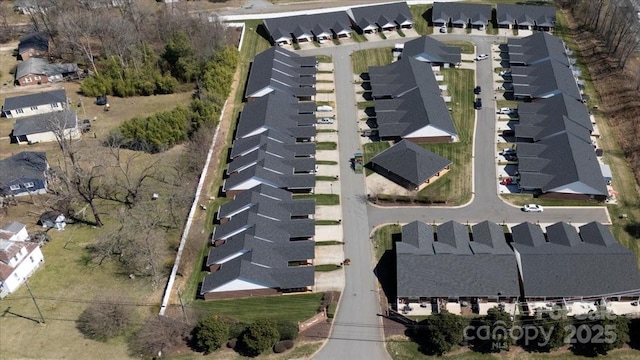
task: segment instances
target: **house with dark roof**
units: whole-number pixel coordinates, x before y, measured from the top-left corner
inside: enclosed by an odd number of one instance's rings
[[[529,102],[520,102],[518,105],[518,113],[519,121],[515,128],[517,129],[518,125],[525,126],[536,126],[541,123],[541,128],[547,125],[554,126],[551,122],[556,121],[563,121],[566,117],[581,127],[587,129],[589,133],[593,132],[593,125],[588,110],[582,101],[573,97],[562,94],[563,93],[544,99],[539,99]],[[550,133],[555,133],[555,131],[546,131]]]
[[[15,241],[0,239],[0,299],[16,291],[41,265],[44,261],[44,257],[38,244],[29,242]]]
[[[430,183],[434,178],[438,178],[446,173],[453,162],[407,140],[403,140],[373,157],[367,166],[377,173],[405,188],[409,190],[419,191]]]
[[[437,40],[428,36],[422,36],[422,37],[409,41],[405,43],[402,52],[401,57],[405,58],[410,57],[417,60],[441,66],[447,68],[461,64],[461,48],[454,46],[448,46]]]
[[[572,119],[565,115],[556,113],[547,115],[526,115],[520,118],[518,122],[514,126],[514,131],[517,141],[525,141],[534,142],[548,138],[565,132],[569,132],[583,139],[589,139],[592,127],[590,122],[586,126]]]
[[[314,157],[316,152],[316,146],[314,142],[296,142],[294,137],[275,130],[268,130],[254,135],[236,139],[233,143],[230,154],[230,161],[238,157],[247,155],[255,151],[262,149],[270,149],[274,147],[278,148],[281,147],[286,150],[291,151],[295,157]]]
[[[507,46],[510,66],[521,66],[534,65],[541,62],[549,60],[553,60],[558,62],[565,66],[570,66],[564,42],[558,38],[545,32],[539,32],[523,38],[509,38],[507,41]]]
[[[8,118],[16,118],[58,111],[61,111],[67,108],[68,102],[65,90],[61,89],[19,96],[5,98],[2,109],[2,114]]]
[[[517,147],[518,159],[518,169],[520,176],[519,186],[521,190],[533,191],[538,197],[575,199],[592,199],[604,201],[608,193],[606,183],[597,160],[594,148],[589,138],[580,137],[573,132],[565,131],[533,143],[520,142]]]
[[[47,182],[49,166],[45,152],[24,151],[13,155],[7,158],[0,160],[0,195],[5,196],[22,196],[47,193]]]
[[[22,86],[27,85],[38,85],[61,81],[68,77],[77,77],[79,70],[77,64],[71,63],[49,63],[48,60],[32,57],[17,64],[15,79],[16,83]]]
[[[373,66],[368,69],[369,81],[371,86],[378,132],[382,140],[395,140],[406,139],[416,143],[435,142],[452,142],[457,141],[457,133],[449,112],[441,95],[441,91],[429,64],[409,57],[385,66]]]
[[[332,12],[313,14],[288,16],[284,17],[264,19],[263,22],[271,38],[272,44],[279,45],[287,45],[296,42],[308,42],[312,40],[319,41],[343,38],[349,38],[352,31],[348,16],[343,10],[338,12]]]
[[[76,139],[80,138],[80,132],[78,126],[77,113],[67,109],[51,113],[46,113],[25,117],[16,118],[11,136],[11,141],[20,144],[32,144],[36,143],[57,141],[57,136],[63,136],[68,139]]]
[[[254,164],[249,167],[236,172],[224,180],[222,191],[228,196],[234,196],[257,185],[264,184],[268,186],[284,189],[298,193],[309,193],[315,186],[315,173],[294,173],[292,167],[275,167],[279,165],[273,164],[266,165],[263,163],[258,164]],[[275,172],[271,170],[280,171]]]
[[[432,22],[434,27],[441,27],[450,26],[458,28],[467,28],[484,29],[487,27],[492,15],[492,6],[488,4],[459,3],[453,2],[434,2],[432,10]]]
[[[547,31],[551,31],[555,28],[556,16],[556,8],[552,6],[539,6],[531,5],[509,4],[496,4],[496,16],[499,29],[500,28]]]
[[[499,306],[501,302],[515,302],[520,293],[517,270],[516,259],[513,252],[507,243],[501,226],[494,223],[486,222],[475,225],[470,229],[466,226],[452,221],[440,225],[434,230],[432,226],[416,220],[402,227],[401,241],[395,242],[397,289],[398,306],[402,310],[402,304],[416,303],[431,307],[431,313],[437,313],[448,307],[448,303],[455,303],[460,311],[471,311],[477,313],[485,313],[489,308]]]
[[[37,32],[32,32],[20,38],[18,49],[18,55],[21,61],[27,60],[31,57],[44,58],[48,58],[49,54],[49,36],[45,34]]]
[[[296,140],[296,142],[309,142],[315,137],[315,116],[311,114],[300,114],[297,108],[297,102],[294,98],[281,93],[276,92],[264,96],[253,101],[246,103],[240,115],[236,129],[235,139],[246,138],[261,134],[265,132],[279,132]]]
[[[277,47],[272,47],[255,56],[250,69],[246,86],[245,97],[249,100],[261,97],[273,92],[281,92],[299,99],[300,100],[313,100],[316,93],[315,84],[316,80],[315,77],[317,70],[316,66],[317,62],[315,56],[301,56],[293,52]]]
[[[361,34],[375,33],[379,31],[394,31],[398,29],[409,29],[413,27],[413,21],[411,12],[406,2],[391,3],[351,7],[347,12],[354,28]]]
[[[567,96],[577,99],[583,98],[581,94],[571,68],[557,61],[549,59],[529,66],[515,66],[511,68],[511,73],[514,98],[520,100],[527,100],[539,98],[548,98],[562,93]]]
[[[566,300],[580,300],[587,297],[587,303],[602,297],[609,299],[637,299],[640,294],[640,279],[635,255],[628,249],[619,244],[606,226],[593,222],[576,228],[564,222],[560,222],[546,227],[546,235],[539,226],[527,222],[512,227],[513,246],[515,253],[524,296],[527,302],[538,300],[546,301],[550,299],[562,303]]]

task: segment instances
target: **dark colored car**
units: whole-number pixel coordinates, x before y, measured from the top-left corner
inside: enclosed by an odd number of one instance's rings
[[[108,102],[107,96],[106,95],[104,96],[100,96],[96,97],[96,105],[103,106],[107,104]]]
[[[474,103],[474,108],[477,110],[481,110],[482,108],[482,100],[480,98],[476,98],[475,102]]]
[[[480,86],[476,86],[474,89],[474,94],[479,95],[481,92],[481,88]]]

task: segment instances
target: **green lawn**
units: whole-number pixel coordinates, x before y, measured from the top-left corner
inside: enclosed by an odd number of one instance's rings
[[[451,46],[456,46],[461,48],[463,54],[474,54],[475,52],[475,48],[473,43],[465,41],[441,41],[445,44]]]
[[[335,142],[319,142],[317,143],[316,144],[316,150],[336,150],[337,148],[337,143]]]
[[[315,267],[315,271],[318,272],[328,272],[337,270],[341,268],[341,266],[336,264],[323,264],[319,265],[316,265]]]
[[[427,35],[433,33],[433,27],[430,26],[425,18],[425,13],[430,18],[431,11],[428,11],[433,7],[430,3],[429,5],[418,5],[410,6],[410,10],[413,18],[414,24],[414,28],[418,34]]]
[[[445,201],[449,204],[463,204],[471,198],[471,154],[473,142],[473,132],[475,115],[473,108],[473,94],[471,90],[475,83],[473,70],[464,69],[441,69],[446,83],[453,100],[448,106],[452,109],[451,114],[459,136],[459,142],[455,143],[431,144],[425,144],[424,147],[452,161],[451,171],[419,192],[419,196],[426,197],[433,201]]]
[[[316,199],[316,205],[336,205],[340,204],[339,195],[333,194],[294,194],[294,198],[299,198]]]
[[[370,49],[357,51],[352,53],[351,57],[353,65],[353,72],[357,74],[367,73],[370,66],[381,66],[390,64],[393,60],[392,47],[386,47],[384,48]]]
[[[317,225],[337,225],[342,223],[336,220],[316,220],[315,223]]]
[[[205,301],[200,301],[193,302],[190,306],[196,309],[201,309],[207,311],[208,313],[229,316],[248,323],[263,318],[270,318],[282,320],[287,320],[295,322],[305,320],[316,314],[320,306],[321,300],[323,293],[314,293],[312,294],[288,295],[225,300]]]
[[[315,177],[316,181],[335,181],[338,179],[334,176],[317,176]]]
[[[316,160],[316,164],[321,165],[337,165],[337,163],[336,161],[326,160]]]
[[[390,142],[383,141],[381,142],[376,142],[368,143],[364,144],[363,149],[363,158],[364,164],[367,164],[374,156],[390,147],[391,146]],[[366,176],[367,176],[373,173],[370,169],[366,169]]]
[[[373,240],[375,251],[375,258],[376,262],[378,262],[386,250],[393,250],[393,245],[392,236],[401,232],[401,226],[393,224],[391,225],[385,225],[380,227],[376,229],[373,235]]]

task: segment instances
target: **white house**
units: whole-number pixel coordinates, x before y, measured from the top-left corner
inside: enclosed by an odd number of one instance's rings
[[[35,243],[0,239],[0,299],[11,293],[15,292],[40,266],[44,261],[44,257],[39,246]]]
[[[14,141],[19,144],[33,144],[43,142],[52,142],[57,141],[57,136],[63,135],[67,139],[79,139],[81,133],[78,126],[77,112],[69,110],[64,110],[59,112],[44,114],[40,114],[27,117],[23,117],[15,120],[12,136]]]
[[[14,97],[9,97],[5,99],[2,109],[3,114],[8,118],[16,118],[30,116],[40,114],[49,113],[57,111],[61,111],[67,108],[68,102],[65,90],[62,89]]]
[[[29,237],[26,227],[24,224],[17,222],[11,222],[4,225],[0,230],[0,239],[8,240],[13,241],[28,241]]]

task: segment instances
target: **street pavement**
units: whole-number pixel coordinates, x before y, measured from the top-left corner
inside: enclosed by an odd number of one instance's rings
[[[606,207],[564,207],[548,208],[542,213],[524,213],[517,207],[503,202],[497,193],[496,108],[495,104],[492,59],[476,62],[476,84],[486,90],[482,92],[483,107],[477,114],[474,136],[472,183],[472,200],[467,204],[455,207],[383,207],[370,204],[366,199],[364,175],[354,173],[350,166],[350,159],[355,151],[361,150],[357,128],[357,111],[350,54],[354,51],[389,46],[413,39],[409,37],[400,39],[373,41],[310,49],[298,51],[302,55],[332,55],[335,71],[336,106],[339,135],[341,198],[345,247],[345,256],[351,259],[351,265],[346,266],[346,283],[334,322],[332,333],[324,347],[316,354],[315,359],[357,358],[361,359],[389,359],[385,348],[379,302],[379,291],[373,270],[372,251],[369,234],[378,225],[393,223],[406,223],[416,220],[432,223],[441,223],[452,220],[464,223],[475,223],[488,220],[500,223],[518,223],[526,221],[537,223],[554,223],[561,220],[576,224],[594,221],[611,223]],[[447,34],[445,39],[469,41],[476,45],[476,54],[485,53],[492,57],[491,44],[497,41],[505,41],[505,37]]]

